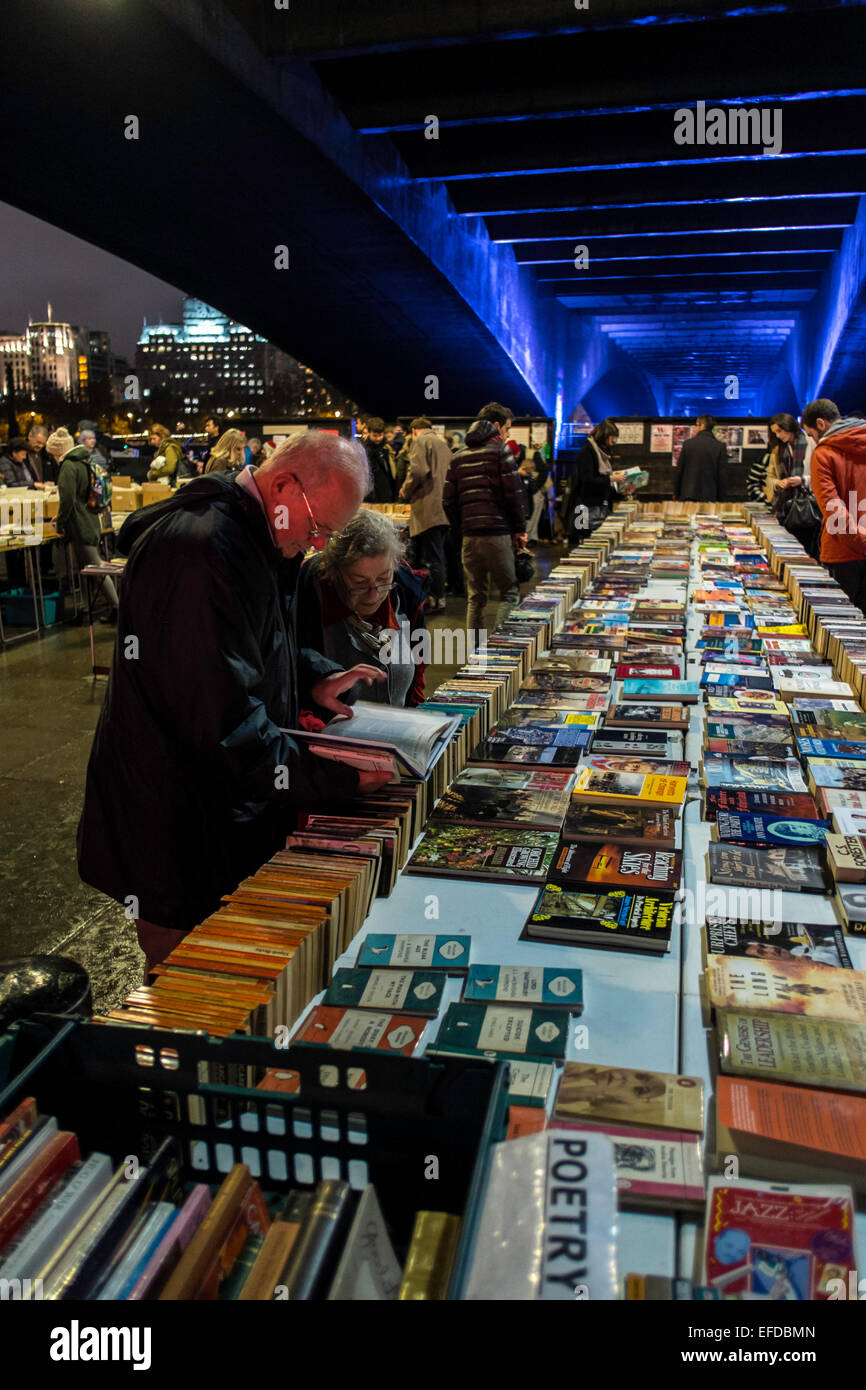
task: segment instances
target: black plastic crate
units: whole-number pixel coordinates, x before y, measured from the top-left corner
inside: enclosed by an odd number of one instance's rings
[[[166,1134],[177,1137],[185,1180],[218,1184],[236,1161],[246,1163],[266,1193],[313,1185],[322,1178],[342,1178],[359,1190],[372,1181],[399,1253],[405,1253],[418,1209],[448,1211],[463,1217],[449,1297],[460,1297],[485,1187],[490,1145],[505,1138],[508,1099],[506,1064],[465,1058],[427,1060],[318,1047],[275,1048],[271,1040],[236,1036],[225,1039],[40,1015],[11,1029],[5,1048],[5,1072],[11,1079],[0,1094],[0,1117],[27,1095],[34,1095],[42,1112],[56,1115],[60,1127],[76,1131],[83,1152],[106,1151],[116,1164],[134,1154],[144,1166]],[[212,1083],[201,1077],[227,1067],[297,1071],[301,1087],[295,1095]]]

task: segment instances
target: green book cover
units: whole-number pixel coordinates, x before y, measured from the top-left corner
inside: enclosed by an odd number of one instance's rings
[[[438,1014],[441,1003],[446,977],[442,972],[404,970],[384,968],[341,968],[336,971],[322,1002],[326,1005],[404,1012],[419,1016]]]
[[[457,1003],[449,1006],[442,1021],[436,1041],[439,1047],[457,1046],[481,1053],[488,1051],[498,1054],[511,1054],[541,1058],[564,1058],[570,1023],[569,1015],[560,1009],[534,1008],[494,1004]]]

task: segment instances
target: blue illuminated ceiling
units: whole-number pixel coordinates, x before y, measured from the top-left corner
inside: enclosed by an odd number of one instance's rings
[[[651,7],[625,1],[568,14],[568,7],[545,0],[462,7],[447,0],[435,7],[435,35],[426,32],[424,17],[387,1],[376,5],[379,35],[347,3],[330,7],[291,38],[272,21],[267,34],[273,53],[308,58],[355,128],[372,140],[391,138],[416,182],[446,186],[457,215],[484,227],[493,242],[508,245],[541,296],[566,309],[654,381],[656,400],[672,412],[723,394],[724,381],[734,372],[743,409],[794,408],[797,394],[819,387],[801,339],[808,339],[866,185],[866,93],[862,64],[866,28],[861,4],[809,3],[735,5],[674,0]],[[676,111],[717,108],[754,107],[777,111],[779,152],[765,156],[760,145],[675,144]],[[842,332],[838,362],[845,360],[849,387],[856,347]],[[424,121],[438,120],[438,139],[425,138]],[[788,397],[773,404],[782,382]]]
[[[323,0],[278,9],[272,0],[65,0],[59,7],[3,0],[8,52],[40,52],[39,83],[22,63],[7,65],[3,88],[16,157],[6,162],[4,198],[183,288],[292,353],[377,415],[430,409],[465,414],[495,396],[523,413],[678,411],[721,400],[726,378],[738,378],[737,412],[794,409],[819,389],[858,409],[866,398],[866,97],[866,0],[733,4],[728,0],[590,0],[585,10],[566,0],[440,0],[429,6],[398,0]],[[89,51],[96,26],[102,51],[135,55],[135,61],[101,65],[99,83],[84,82],[67,53]],[[718,134],[756,134],[727,121],[734,108],[762,109],[768,119],[758,144],[712,143]],[[81,170],[95,154],[103,198],[97,215],[81,191]],[[704,103],[693,143],[676,143],[683,110],[695,112]],[[140,113],[140,139],[122,138],[124,112]],[[274,259],[281,245],[291,252],[289,274]],[[75,111],[75,121],[57,121],[59,109]]]

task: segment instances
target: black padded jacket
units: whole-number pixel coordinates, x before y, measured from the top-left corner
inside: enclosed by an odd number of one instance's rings
[[[453,529],[465,535],[489,535],[516,534],[524,531],[526,519],[525,489],[518,473],[510,450],[501,438],[496,424],[486,419],[474,422],[466,436],[466,446],[455,455],[450,466],[443,490],[443,507]]]

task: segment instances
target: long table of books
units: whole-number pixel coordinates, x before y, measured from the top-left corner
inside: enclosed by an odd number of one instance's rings
[[[626,504],[519,604],[503,627],[416,711],[360,712],[355,737],[316,735],[324,755],[399,759],[401,782],[326,815],[305,815],[283,849],[224,902],[118,1010],[64,1036],[64,1046],[108,1078],[126,1038],[147,1075],[147,1115],[160,1134],[147,1204],[135,1205],[105,1154],[83,1155],[103,1136],[95,1119],[74,1145],[43,1112],[67,1079],[58,1042],[39,1097],[33,1069],[3,1092],[0,1133],[0,1278],[42,1277],[57,1297],[160,1299],[673,1299],[790,1301],[849,1297],[866,1231],[858,1208],[866,1172],[866,972],[866,623],[828,576],[768,515],[743,508],[663,509]],[[51,1192],[35,1207],[26,1153],[42,1134],[62,1200],[81,1187],[74,1250],[101,1251],[106,1268],[48,1240]],[[119,1104],[114,1123],[129,1144],[142,1108]],[[175,1142],[185,1183],[167,1179]],[[314,1156],[302,1170],[296,1136]]]

